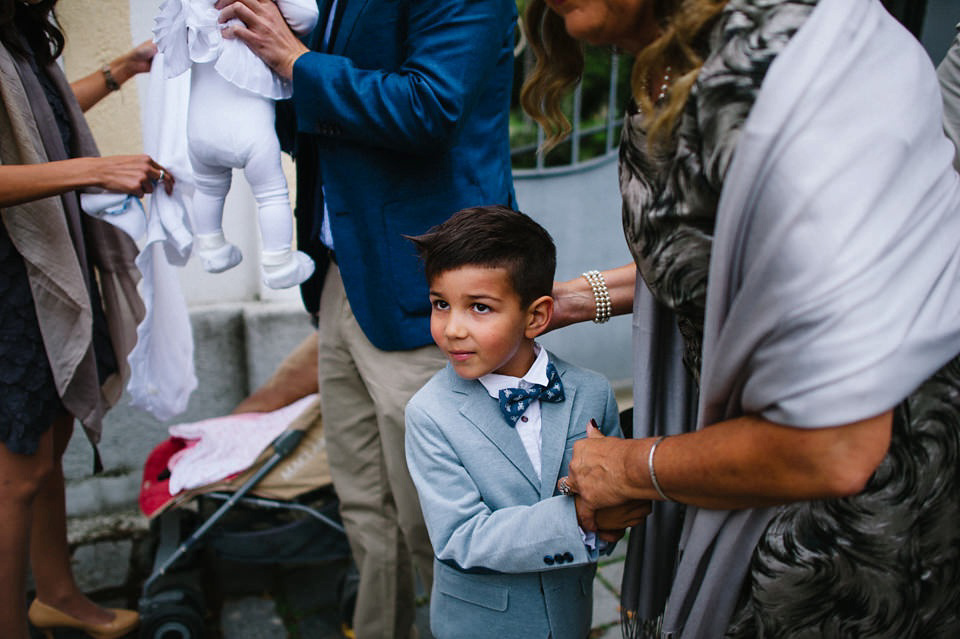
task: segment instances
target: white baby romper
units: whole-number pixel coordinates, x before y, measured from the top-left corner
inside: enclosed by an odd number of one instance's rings
[[[274,101],[292,96],[291,83],[277,75],[239,39],[223,39],[214,0],[165,0],[154,26],[155,42],[165,58],[168,79],[191,69],[191,78],[187,126],[188,150],[195,186],[192,202],[192,218],[194,226],[194,250],[207,271],[218,273],[237,265],[242,259],[240,249],[223,238],[222,223],[224,200],[230,188],[232,168],[243,168],[257,202],[262,248],[261,264],[264,283],[271,288],[287,288],[301,283],[313,273],[314,263],[305,253],[292,250],[293,218],[287,183],[281,167],[280,145],[274,129],[275,117]],[[313,29],[319,19],[316,0],[276,0],[278,7],[295,34],[304,35]]]

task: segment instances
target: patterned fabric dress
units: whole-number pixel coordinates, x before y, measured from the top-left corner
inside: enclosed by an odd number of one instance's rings
[[[897,407],[890,450],[863,492],[851,498],[795,503],[781,507],[756,548],[738,610],[726,635],[730,637],[960,637],[960,387],[960,361],[954,359]],[[624,233],[641,275],[656,299],[675,313],[684,342],[684,363],[694,379],[699,379],[707,283],[712,237],[721,189],[742,128],[770,66],[813,10],[818,0],[732,0],[709,37],[709,51],[671,144],[654,149],[648,146],[641,114],[632,108],[625,121],[620,157]]]

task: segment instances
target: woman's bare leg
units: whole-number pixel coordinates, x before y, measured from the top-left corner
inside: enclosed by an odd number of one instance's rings
[[[14,639],[28,639],[25,596],[27,561],[33,510],[40,490],[52,472],[54,454],[53,429],[49,429],[40,440],[38,449],[34,455],[22,455],[10,452],[5,445],[0,444],[0,526],[0,626],[5,636]]]
[[[53,429],[53,470],[40,488],[34,503],[30,543],[30,560],[38,599],[44,603],[85,622],[95,624],[109,623],[115,615],[88,599],[78,588],[72,572],[67,538],[65,496],[62,458],[73,430],[73,417],[65,416],[55,421]]]

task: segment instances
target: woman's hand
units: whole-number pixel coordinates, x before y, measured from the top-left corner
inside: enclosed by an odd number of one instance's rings
[[[616,437],[606,437],[589,422],[586,427],[587,437],[574,443],[574,452],[569,468],[567,484],[572,492],[578,495],[586,502],[585,506],[595,510],[622,506],[633,500],[633,496],[626,494],[622,489],[625,484],[630,456],[627,452],[640,440],[626,440]]]
[[[114,62],[121,66],[123,70],[114,72],[115,76],[118,73],[125,75],[124,80],[140,73],[148,72],[151,68],[152,62],[157,52],[157,48],[152,40],[146,40],[138,45],[116,60]],[[118,77],[117,81],[123,83]]]
[[[171,194],[175,182],[174,177],[159,164],[146,155],[130,155],[126,156],[87,157],[29,165],[0,165],[0,207],[6,207],[89,187],[100,187],[106,190],[141,197],[146,193],[153,193],[158,182],[162,181],[166,192]]]
[[[800,500],[845,497],[861,491],[885,456],[891,439],[893,416],[890,410],[873,417],[832,427],[805,428],[777,424],[756,416],[744,416],[721,422],[693,432],[667,437],[656,450],[654,460],[649,453],[657,438],[630,440],[606,437],[588,426],[588,437],[575,443],[566,483],[570,491],[582,497],[584,512],[619,505],[635,499],[662,499],[653,486],[649,467],[654,464],[659,485],[670,499],[704,508],[733,509],[773,506]]]
[[[275,72],[288,80],[292,80],[294,63],[301,55],[309,50],[291,30],[273,0],[218,0],[214,6],[221,11],[219,22],[224,23],[236,18],[243,24],[233,24],[224,28],[222,33],[225,38],[236,38],[241,40]]]
[[[96,161],[96,175],[100,176],[96,184],[108,191],[123,193],[140,197],[148,193],[153,193],[156,185],[162,181],[164,190],[171,195],[175,181],[173,176],[147,154],[111,156],[91,159]]]

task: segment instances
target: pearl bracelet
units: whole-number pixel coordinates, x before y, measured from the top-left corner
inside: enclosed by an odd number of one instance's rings
[[[661,436],[654,442],[649,451],[648,458],[648,469],[652,486],[663,501],[672,501],[664,492],[659,484],[654,467],[654,456],[656,449],[667,436]]]
[[[593,322],[597,323],[604,323],[610,319],[612,307],[608,289],[603,275],[598,270],[591,270],[581,275],[591,287],[594,295],[596,312]]]

